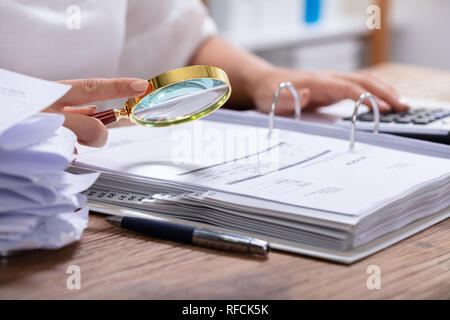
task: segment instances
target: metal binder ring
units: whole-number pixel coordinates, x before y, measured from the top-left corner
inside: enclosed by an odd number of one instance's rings
[[[295,118],[296,120],[300,120],[301,112],[301,107],[300,98],[295,87],[291,82],[287,81],[283,82],[282,81],[274,94],[270,109],[269,120],[269,136],[271,136],[274,125],[275,108],[280,94],[282,90],[283,89],[287,87],[290,91],[292,94],[294,98],[295,108]]]
[[[350,140],[350,148],[354,148],[355,137],[356,125],[356,121],[358,113],[358,110],[361,104],[365,99],[369,99],[372,105],[372,107],[374,115],[374,132],[376,135],[379,131],[380,114],[378,105],[374,97],[369,93],[365,93],[361,95],[356,103],[351,119]]]

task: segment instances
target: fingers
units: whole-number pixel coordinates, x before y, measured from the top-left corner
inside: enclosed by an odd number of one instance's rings
[[[97,107],[94,105],[88,105],[90,106],[76,107],[63,107],[62,111],[64,112],[80,114],[90,116],[96,113],[97,111]]]
[[[78,138],[78,142],[81,144],[90,146],[95,147],[102,147],[106,143],[108,135],[108,131],[105,125],[104,125],[97,119],[83,115],[75,113],[64,113],[65,119],[64,126],[68,128],[74,132]]]
[[[362,94],[368,92],[367,89],[354,82],[347,80],[339,78],[335,78],[328,85],[328,93],[334,101],[338,101],[346,98],[350,98],[356,101],[359,99]],[[380,112],[389,112],[391,109],[388,103],[375,95],[375,99],[378,105]],[[372,104],[368,103],[369,108],[372,109]]]
[[[63,106],[74,106],[91,102],[96,101],[106,100],[120,98],[126,98],[144,95],[149,87],[148,81],[135,78],[118,78],[112,79],[92,78],[90,79],[66,80],[59,82],[71,85],[72,87],[65,96],[58,101],[58,105]]]
[[[399,102],[399,96],[395,89],[376,77],[369,73],[363,72],[362,73],[348,74],[344,74],[337,76],[350,81],[356,83],[385,102],[389,109],[393,109],[396,111],[404,111],[408,110],[408,106],[406,104]]]
[[[91,120],[90,116],[96,113],[97,107],[93,105],[78,107],[66,107],[62,108],[62,111],[65,116],[65,121],[64,126],[72,130],[77,135],[78,143],[88,146],[97,147],[101,147],[106,143],[107,135],[107,129],[101,122],[96,119]],[[44,112],[58,112],[54,110],[44,110]]]
[[[302,109],[306,107],[309,103],[311,98],[311,93],[310,89],[306,88],[301,88],[303,89],[299,89],[298,92],[301,103],[301,107]]]
[[[295,104],[293,100],[294,99],[292,94],[289,90],[285,89],[280,95],[274,112],[278,115],[292,115],[295,111]],[[310,98],[311,94],[309,89],[303,88],[301,89],[297,89],[298,94],[300,102],[300,106],[303,110],[309,103]]]

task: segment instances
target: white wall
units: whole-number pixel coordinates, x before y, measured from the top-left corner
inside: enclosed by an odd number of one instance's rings
[[[392,0],[392,15],[390,19],[395,29],[392,38],[391,57],[393,61],[421,65],[450,70],[450,0]]]
[[[219,29],[227,38],[273,63],[280,66],[307,70],[333,69],[340,71],[353,71],[360,68],[363,60],[361,56],[363,43],[360,38],[366,31],[365,18],[367,5],[371,0],[322,0],[320,21],[312,25],[307,25],[304,21],[305,0],[209,0],[211,14],[218,25]]]
[[[391,0],[390,20],[393,27],[391,50],[391,57],[393,61],[426,66],[450,70],[450,0]],[[254,30],[255,38],[271,30],[296,28],[305,32],[310,32],[301,23],[304,0],[209,0],[213,17],[217,20],[221,31],[230,32],[239,34],[248,29]],[[358,16],[366,17],[366,9],[371,0],[323,0],[322,24],[339,25],[339,20],[351,20]],[[304,65],[298,66],[285,56],[292,56],[292,52],[281,51],[279,52],[264,52],[263,56],[275,63],[287,66],[304,68]],[[342,68],[348,70],[352,70],[355,66]],[[324,62],[324,67],[329,69],[330,65]],[[300,49],[306,51],[305,46]],[[360,62],[355,60],[356,64]]]

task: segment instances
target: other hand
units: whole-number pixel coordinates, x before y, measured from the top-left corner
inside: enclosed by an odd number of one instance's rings
[[[269,110],[274,93],[280,83],[284,81],[290,81],[298,88],[298,92],[301,99],[302,108],[313,108],[332,104],[346,98],[350,98],[354,100],[358,100],[360,95],[366,92],[372,93],[375,97],[381,112],[389,112],[390,110],[401,111],[406,111],[409,106],[399,101],[399,96],[395,89],[375,76],[367,72],[358,72],[346,74],[322,71],[316,72],[306,72],[302,71],[278,68],[275,68],[258,75],[252,83],[250,89],[254,103],[257,109],[266,113],[270,111]],[[284,90],[280,95],[277,105],[276,113],[280,115],[291,115],[294,111],[294,106],[289,90]],[[367,106],[371,107],[370,102]]]

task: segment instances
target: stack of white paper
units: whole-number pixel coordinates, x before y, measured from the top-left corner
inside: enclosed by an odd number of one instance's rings
[[[79,239],[88,221],[88,208],[84,206],[87,198],[79,193],[88,188],[97,178],[98,174],[76,175],[64,171],[74,159],[74,151],[76,140],[74,133],[62,126],[65,116],[38,112],[65,94],[70,87],[17,74],[0,69],[0,106],[3,116],[0,120],[0,256],[19,250],[39,248],[58,248]]]

